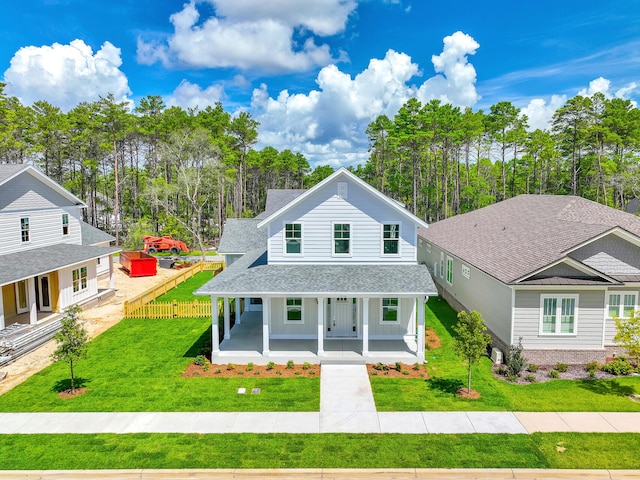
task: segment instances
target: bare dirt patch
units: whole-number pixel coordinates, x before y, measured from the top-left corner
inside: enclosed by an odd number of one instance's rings
[[[208,362],[204,365],[196,365],[192,362],[185,370],[182,376],[190,378],[197,377],[209,377],[232,378],[251,376],[263,378],[269,378],[312,377],[316,377],[320,375],[320,365],[316,364],[302,365],[296,364],[289,368],[285,365],[276,364],[271,368],[266,365],[255,365],[211,364]]]
[[[58,393],[58,397],[62,399],[65,399],[74,398],[84,394],[87,390],[87,387],[80,387],[75,389],[75,392],[70,389],[65,390]]]
[[[470,399],[476,399],[480,398],[480,393],[472,388],[470,391],[465,387],[461,388],[459,388],[456,392],[456,396],[463,398]]]
[[[430,328],[426,330],[425,335],[426,344],[428,349],[434,349],[440,347],[441,344],[440,339],[433,329]]]

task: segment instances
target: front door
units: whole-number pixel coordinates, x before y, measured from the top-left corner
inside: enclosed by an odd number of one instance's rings
[[[42,311],[52,311],[51,299],[50,284],[50,275],[43,275],[38,277],[38,289],[40,309]]]
[[[352,298],[341,297],[332,299],[331,310],[331,322],[330,326],[331,330],[327,333],[332,337],[351,337],[356,336],[354,317],[354,303]]]
[[[16,282],[15,286],[16,294],[16,310],[18,314],[25,313],[29,310],[28,303],[28,297],[27,280]]]

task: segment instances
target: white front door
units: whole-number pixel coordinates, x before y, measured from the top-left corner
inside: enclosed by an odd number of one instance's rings
[[[50,275],[43,275],[38,277],[38,289],[40,309],[42,311],[52,311],[51,299],[50,284]]]
[[[16,310],[18,314],[25,313],[29,311],[28,298],[28,292],[27,279],[22,281],[16,282],[15,286],[16,294]]]
[[[354,303],[352,298],[341,297],[339,298],[333,298],[331,305],[331,316],[330,331],[328,331],[328,336],[335,337],[351,337],[356,336],[354,317]]]

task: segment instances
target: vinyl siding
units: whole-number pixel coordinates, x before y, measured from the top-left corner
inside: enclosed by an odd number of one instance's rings
[[[381,338],[401,338],[412,333],[411,329],[415,328],[415,300],[411,298],[404,298],[400,299],[399,323],[382,322],[382,303],[379,297],[374,299],[369,299],[369,335],[370,339]],[[359,331],[361,332],[362,321],[359,322],[360,327]]]
[[[271,298],[271,318],[270,336],[277,338],[317,338],[317,305],[315,298],[303,298],[303,316],[304,322],[299,324],[285,323],[285,298]]]
[[[514,343],[521,335],[523,346],[527,349],[598,349],[603,347],[602,343],[604,316],[605,290],[542,290],[516,290],[515,297],[514,328]],[[540,335],[539,331],[541,319],[540,313],[541,295],[561,295],[564,294],[577,294],[577,335]]]
[[[59,298],[58,308],[61,312],[70,305],[78,303],[98,293],[98,285],[96,273],[96,261],[90,261],[75,266],[62,269],[58,271],[58,282],[60,291]],[[78,269],[84,266],[87,266],[87,288],[78,292],[73,292],[73,280],[72,273],[74,269]]]
[[[633,244],[612,233],[585,246],[571,253],[570,256],[608,275],[640,275],[640,248]]]
[[[0,188],[0,211],[7,212],[23,211],[28,210],[50,209],[56,207],[73,207],[75,204],[25,171]]]
[[[398,263],[416,263],[416,225],[406,218],[402,218],[395,209],[375,197],[352,181],[348,181],[348,192],[346,200],[337,196],[337,186],[335,182],[327,185],[282,216],[274,219],[269,225],[269,263],[379,263],[385,262]],[[350,255],[332,255],[333,222],[351,224]],[[284,223],[302,223],[302,255],[284,255]],[[382,255],[382,223],[400,223],[399,255]]]
[[[419,249],[418,256],[419,260],[427,265],[440,290],[447,296],[451,296],[468,311],[477,311],[481,313],[488,329],[501,340],[507,344],[511,344],[511,309],[512,293],[511,288],[473,266],[448,253],[436,245],[422,238],[422,245]],[[447,255],[453,259],[453,272],[452,285],[446,283]],[[439,271],[434,272],[434,262],[440,262],[441,253],[444,257],[444,273],[441,278]],[[462,265],[469,269],[469,279],[462,275]]]

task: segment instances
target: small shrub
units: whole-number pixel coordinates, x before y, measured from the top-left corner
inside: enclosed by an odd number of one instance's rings
[[[294,374],[295,375],[297,376],[301,374],[300,373],[299,371],[295,371]]]
[[[294,364],[293,360],[288,360],[286,366],[287,369],[292,369],[294,368]]]
[[[260,375],[260,372],[258,371],[254,371],[254,375],[256,376]]]
[[[382,370],[387,373],[388,373],[389,369],[390,371],[390,366],[386,364],[383,364],[382,366]]]
[[[238,370],[237,373],[237,375],[244,375],[245,372],[241,370]]]
[[[380,362],[379,362],[375,364],[373,368],[376,370],[380,371],[383,370],[384,365]]]
[[[210,367],[210,365],[207,361],[204,365],[203,369],[204,371],[208,371]]]
[[[585,366],[585,369],[589,372],[598,370],[600,367],[599,363],[596,361],[590,361],[592,362],[588,362]]]
[[[634,372],[634,368],[628,361],[618,358],[609,363],[602,366],[601,369],[604,371],[613,375],[629,375]]]
[[[559,373],[563,373],[567,372],[568,368],[568,364],[564,363],[557,363],[555,367],[555,368]]]
[[[269,362],[268,362],[267,366],[267,370],[271,370],[274,369],[275,365],[276,364],[272,361],[271,361]]]
[[[519,376],[514,374],[508,373],[506,375],[507,380],[511,382],[517,382]]]
[[[535,376],[531,374],[527,374],[525,377],[525,380],[530,383],[535,383],[537,381]]]
[[[506,358],[506,363],[509,374],[519,376],[525,368],[526,363],[527,365],[526,359],[523,354],[523,347],[521,341],[523,337],[520,337],[517,345],[511,345],[508,350]]]
[[[527,371],[534,373],[538,371],[539,370],[539,366],[535,364],[529,364],[527,368]]]
[[[596,378],[596,370],[588,370],[588,378]]]
[[[416,371],[420,370],[420,365],[417,361],[413,366],[414,367],[412,367],[414,371]]]
[[[254,363],[253,362],[249,362],[246,367],[247,372],[248,371],[252,371],[254,367]]]
[[[401,372],[402,370],[402,366],[400,362],[395,362],[395,369],[397,372]]]
[[[280,370],[278,370],[274,373],[279,376],[283,374],[282,373]]]
[[[206,362],[206,359],[204,355],[197,355],[194,360],[193,363],[198,366],[204,366]]]
[[[507,374],[507,368],[504,366],[500,366],[496,369],[496,373],[503,376]]]
[[[315,373],[315,370],[309,370],[309,375],[315,375],[316,371]]]
[[[216,374],[220,374],[221,373],[221,369],[219,368],[217,369],[216,369],[214,373]]]
[[[559,378],[559,373],[557,370],[553,369],[551,369],[548,374],[549,378],[551,378],[555,379]]]
[[[409,372],[407,370],[403,370],[401,371],[402,375],[409,375]]]
[[[377,370],[373,370],[371,373],[372,376],[376,376],[378,375],[378,371]]]
[[[302,370],[306,370],[310,369],[310,365],[311,366],[309,362],[304,362],[302,368],[304,369]]]

